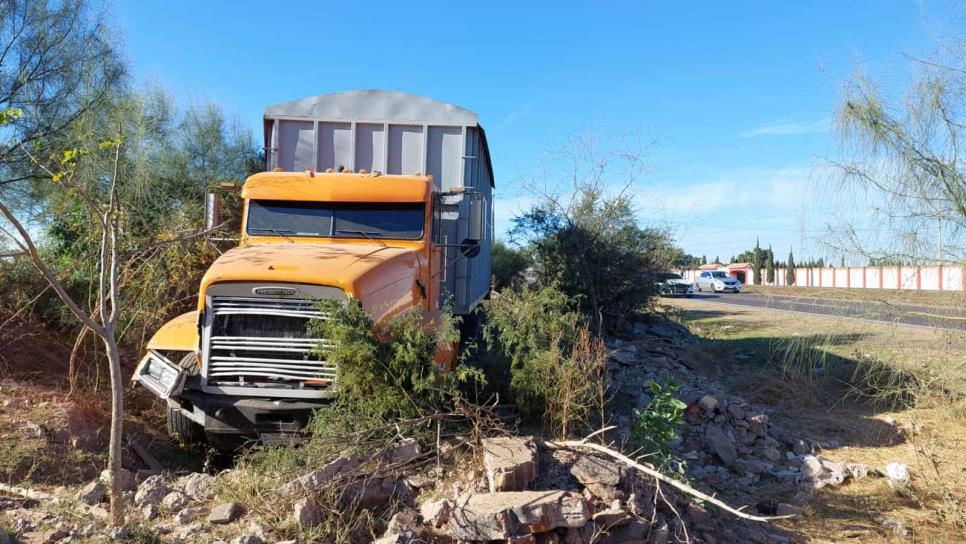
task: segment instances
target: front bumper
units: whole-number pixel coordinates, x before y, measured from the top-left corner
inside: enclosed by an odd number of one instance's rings
[[[231,436],[239,438],[259,439],[266,443],[282,441],[295,437],[304,432],[314,411],[326,405],[326,401],[311,401],[253,398],[242,398],[231,396],[213,395],[190,389],[182,392],[181,397],[173,402],[187,416],[203,426],[208,435]]]
[[[730,286],[726,285],[722,287],[715,287],[714,290],[718,292],[732,292],[736,293],[740,292],[741,288],[740,286]]]
[[[159,352],[149,351],[142,359],[132,379],[160,398],[166,400],[169,406],[204,428],[209,438],[217,437],[219,442],[225,444],[240,444],[256,438],[264,443],[291,442],[303,433],[314,411],[330,403],[331,399],[272,398],[214,394],[200,390],[198,375],[189,375],[188,371],[175,364]]]

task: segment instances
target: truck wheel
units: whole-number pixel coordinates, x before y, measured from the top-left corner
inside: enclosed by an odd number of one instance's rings
[[[187,444],[195,444],[204,442],[205,436],[202,427],[193,421],[187,418],[178,408],[167,407],[167,429],[169,436],[178,441]]]

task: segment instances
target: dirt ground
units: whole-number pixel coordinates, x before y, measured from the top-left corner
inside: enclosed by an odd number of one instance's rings
[[[774,419],[825,444],[827,457],[882,468],[893,462],[907,464],[912,475],[911,485],[896,491],[883,479],[863,479],[841,487],[821,490],[812,498],[806,519],[789,523],[785,526],[808,542],[924,542],[949,543],[966,541],[966,516],[961,505],[966,496],[966,402],[963,398],[966,368],[966,334],[922,328],[709,303],[696,300],[664,300],[667,312],[706,340],[697,350],[696,358],[705,371],[734,393],[776,407]],[[882,378],[884,372],[888,377],[914,375],[915,381]]]
[[[54,334],[32,319],[7,325],[0,335],[0,481],[8,484],[41,485],[50,487],[76,485],[91,481],[105,466],[110,417],[109,384],[106,371],[97,352],[82,352],[76,369],[79,385],[75,394],[70,394],[68,378],[70,354],[74,338]],[[141,388],[127,387],[124,398],[126,412],[124,466],[135,470],[146,467],[129,446],[135,439],[165,464],[175,467],[199,465],[197,452],[187,450],[172,442],[165,433],[163,404]],[[126,378],[133,370],[137,359],[129,355],[124,357],[123,372]]]

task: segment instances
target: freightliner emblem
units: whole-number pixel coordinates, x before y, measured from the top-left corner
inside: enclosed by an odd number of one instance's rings
[[[289,296],[297,294],[299,292],[296,288],[280,287],[257,287],[252,289],[252,291],[255,295],[266,296]]]

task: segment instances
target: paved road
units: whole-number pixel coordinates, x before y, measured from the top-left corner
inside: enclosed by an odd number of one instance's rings
[[[966,310],[954,308],[905,304],[889,304],[881,302],[772,295],[749,293],[734,294],[730,293],[695,293],[695,299],[709,302],[775,309],[805,313],[839,316],[920,326],[935,327],[954,330],[966,330]]]

